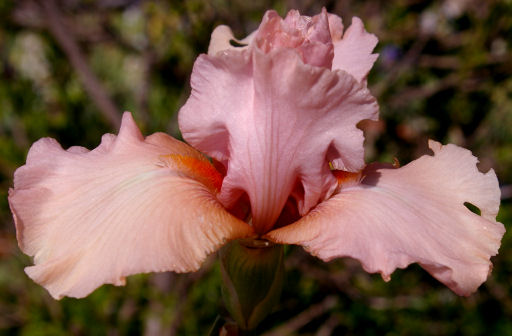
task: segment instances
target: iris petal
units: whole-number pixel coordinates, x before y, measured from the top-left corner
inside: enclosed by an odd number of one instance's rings
[[[404,268],[415,261],[459,295],[468,295],[475,291],[486,279],[491,268],[490,257],[497,253],[505,226],[495,221],[500,201],[500,193],[495,173],[491,170],[485,174],[479,172],[476,166],[477,160],[469,151],[453,145],[442,146],[433,141],[429,144],[435,155],[422,157],[399,169],[386,168],[381,165],[371,165],[363,173],[364,177],[359,185],[342,188],[339,193],[320,205],[299,221],[289,226],[270,232],[267,236],[272,240],[282,243],[300,244],[311,253],[326,261],[340,257],[348,256],[359,260],[367,272],[380,272],[387,281],[395,268]],[[468,202],[479,208],[482,215],[474,214],[464,205]]]
[[[357,17],[353,17],[351,26],[346,31],[343,36],[343,38],[338,41],[334,42],[334,58],[332,64],[332,69],[335,70],[337,69],[346,71],[359,81],[363,81],[367,76],[378,56],[378,54],[371,54],[378,41],[376,36],[365,31],[362,21]]]
[[[54,139],[46,138],[35,143],[30,150],[26,165],[16,170],[14,185],[9,194],[9,201],[15,220],[19,245],[23,252],[34,257],[35,265],[26,268],[27,275],[42,285],[57,299],[63,296],[84,297],[104,283],[123,285],[127,275],[157,271],[172,271],[183,272],[197,270],[208,254],[213,252],[227,240],[248,236],[253,232],[250,226],[227,213],[215,197],[215,169],[207,169],[208,162],[202,155],[189,146],[162,133],[156,133],[144,139],[129,113],[125,113],[119,136],[105,135],[100,146],[91,151],[75,146],[65,152]],[[189,159],[175,161],[173,155]]]
[[[377,103],[364,85],[342,71],[331,72],[327,69],[304,64],[296,52],[289,49],[281,49],[266,54],[257,50],[252,51],[230,52],[214,57],[203,55],[196,61],[191,79],[192,93],[179,115],[180,128],[184,137],[190,144],[225,164],[228,169],[219,198],[228,208],[243,192],[248,195],[251,203],[253,224],[257,232],[264,233],[272,227],[297,183],[302,187],[303,194],[296,197],[300,212],[304,214],[321,200],[336,182],[329,169],[328,161],[345,170],[356,171],[364,167],[363,146],[363,134],[355,125],[363,119],[375,119],[378,111]]]

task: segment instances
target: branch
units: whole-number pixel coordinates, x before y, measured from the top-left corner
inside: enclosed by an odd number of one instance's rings
[[[72,32],[64,26],[62,15],[57,7],[55,0],[45,0],[40,2],[43,13],[46,18],[47,27],[65,53],[78,74],[81,81],[85,89],[104,116],[114,128],[118,128],[121,120],[121,114],[117,107],[107,94],[105,89],[101,83],[92,71],[89,66],[86,59],[79,46],[72,35]]]
[[[184,314],[186,313],[185,309],[189,299],[190,288],[194,285],[211,271],[214,265],[215,258],[213,254],[207,259],[199,270],[195,272],[188,275],[187,276],[184,282],[174,288],[174,291],[179,295],[179,300],[174,308],[174,317],[172,320],[168,334],[172,336],[177,335],[180,327],[185,317]]]
[[[338,304],[338,299],[334,296],[328,296],[321,302],[317,304],[311,306],[306,310],[301,313],[284,324],[280,326],[275,328],[269,332],[265,333],[264,336],[270,336],[289,335],[294,333],[314,319],[320,316],[328,311]]]

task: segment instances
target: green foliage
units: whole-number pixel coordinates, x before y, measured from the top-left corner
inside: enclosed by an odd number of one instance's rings
[[[211,31],[218,24],[228,24],[239,38],[255,29],[266,9],[274,8],[283,16],[292,2],[305,14],[315,14],[323,7],[342,16],[347,28],[353,14],[362,18],[368,30],[380,37],[377,51],[381,55],[369,78],[370,88],[377,97],[381,108],[381,122],[361,126],[365,129],[368,161],[389,161],[396,156],[403,164],[427,152],[427,138],[459,144],[471,150],[480,158],[482,171],[495,168],[504,191],[504,199],[498,219],[509,229],[512,216],[512,1],[411,1],[288,1],[268,0],[252,2],[239,0],[189,1],[113,1],[109,7],[103,1],[60,1],[68,28],[89,66],[119,110],[131,110],[144,134],[162,130],[179,137],[176,115],[189,93],[189,78],[195,57],[207,51]],[[15,169],[23,164],[30,145],[39,138],[49,136],[57,139],[65,147],[77,145],[93,148],[99,143],[102,134],[117,131],[84,85],[82,75],[56,39],[46,28],[44,16],[35,2],[5,0],[0,5],[0,335],[88,335],[163,334],[196,335],[206,334],[218,314],[224,312],[220,296],[221,276],[217,262],[209,260],[199,272],[187,275],[165,274],[130,276],[126,287],[104,286],[83,300],[67,299],[56,301],[24,274],[23,268],[32,262],[17,249],[14,228],[6,199]],[[284,291],[279,306],[257,329],[257,334],[273,330],[278,334],[301,335],[512,335],[512,237],[507,232],[489,280],[470,298],[459,298],[416,265],[396,272],[387,284],[378,276],[365,273],[356,261],[343,259],[324,264],[295,246],[287,249]]]

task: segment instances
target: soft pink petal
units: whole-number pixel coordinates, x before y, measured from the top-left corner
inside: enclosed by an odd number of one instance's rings
[[[256,30],[245,38],[241,40],[236,39],[233,34],[231,29],[227,26],[221,25],[216,27],[212,33],[208,50],[208,55],[215,56],[219,52],[227,50],[241,50],[246,49],[253,39],[256,33]],[[246,46],[235,46],[231,45],[231,41],[233,41]]]
[[[332,42],[334,43],[339,41],[342,37],[344,28],[342,21],[342,19],[337,15],[329,13],[327,13],[328,17],[329,28]]]
[[[256,49],[250,49],[239,53],[230,52],[214,57],[204,55],[197,58],[191,78],[192,91],[191,96],[180,112],[179,119],[180,128],[185,139],[195,147],[227,165],[227,175],[224,180],[220,198],[228,208],[244,192],[248,194],[251,203],[253,224],[257,232],[263,233],[271,229],[293,189],[301,213],[305,213],[330,191],[335,181],[329,170],[328,161],[332,161],[336,167],[351,171],[358,171],[364,166],[363,149],[363,134],[355,125],[363,119],[376,119],[378,110],[377,103],[363,84],[359,83],[350,75],[304,64],[295,51],[288,49],[279,49],[265,54]]]
[[[484,174],[479,172],[476,167],[477,160],[469,151],[453,145],[442,146],[432,141],[429,146],[435,152],[435,156],[424,156],[399,169],[382,168],[382,164],[367,167],[362,184],[355,186],[342,187],[340,193],[323,203],[295,224],[270,232],[267,237],[277,242],[303,245],[306,250],[324,260],[347,256],[359,259],[367,272],[379,272],[387,281],[395,268],[404,268],[411,263],[417,262],[435,277],[460,295],[468,295],[475,291],[486,279],[491,268],[490,257],[497,253],[504,230],[504,225],[495,221],[498,210],[500,193],[496,176],[492,170]],[[481,209],[481,217],[466,208],[465,201]]]
[[[365,31],[362,21],[358,18],[353,16],[351,25],[346,31],[342,39],[338,41],[334,41],[334,58],[332,64],[332,69],[334,70],[338,69],[346,71],[360,81],[364,80],[378,57],[378,54],[371,54],[378,41],[376,36]]]
[[[274,11],[267,11],[257,32],[254,40],[259,49],[266,53],[283,48],[292,49],[296,51],[304,63],[320,67],[331,68],[333,56],[334,56],[328,15],[324,8],[323,12],[313,17],[303,16],[296,10],[290,10],[284,20]]]
[[[49,138],[41,139],[33,145],[29,152],[26,165],[16,170],[14,185],[9,194],[9,200],[15,221],[19,246],[27,254],[34,257],[34,266],[26,268],[27,275],[45,287],[55,299],[63,296],[84,297],[104,283],[122,285],[126,276],[137,273],[157,271],[169,271],[186,272],[198,269],[206,256],[214,251],[227,240],[251,234],[251,228],[225,211],[214,195],[214,176],[208,176],[208,167],[200,162],[209,162],[190,146],[161,133],[156,133],[144,139],[129,113],[125,113],[119,136],[108,134],[103,137],[101,145],[91,151],[76,146],[64,151],[56,141]],[[201,171],[179,158],[187,158],[198,167],[206,168]]]

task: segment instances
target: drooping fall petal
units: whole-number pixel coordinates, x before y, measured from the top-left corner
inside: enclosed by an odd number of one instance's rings
[[[28,154],[26,165],[16,170],[14,184],[9,194],[9,201],[15,220],[19,245],[23,252],[34,257],[35,265],[26,268],[27,275],[42,285],[57,299],[63,296],[84,297],[101,285],[107,283],[122,285],[127,275],[156,271],[192,271],[198,269],[206,256],[216,250],[227,240],[251,235],[251,228],[225,211],[214,196],[222,178],[204,157],[191,147],[162,133],[156,133],[144,139],[129,113],[125,113],[119,135],[105,134],[99,147],[91,151],[80,147],[72,147],[65,152],[54,139],[44,138],[35,143]]]
[[[503,225],[495,220],[499,205],[500,193],[495,173],[491,170],[485,174],[479,172],[476,166],[477,160],[469,151],[453,145],[442,146],[433,141],[429,144],[435,155],[422,157],[399,169],[385,168],[380,165],[372,165],[365,170],[360,184],[347,187],[327,201],[321,204],[295,224],[270,232],[267,237],[277,242],[299,244],[314,255],[326,261],[334,258],[348,256],[359,260],[366,271],[381,273],[384,279],[389,279],[392,272],[397,268],[404,268],[411,263],[416,262],[459,295],[468,295],[475,291],[486,279],[491,268],[490,257],[497,253],[504,230]],[[481,209],[481,216],[472,212],[465,206],[465,201]]]
[[[216,57],[202,55],[196,61],[191,79],[192,91],[191,96],[180,112],[179,119],[180,128],[185,139],[195,147],[227,165],[227,174],[223,183],[220,199],[227,207],[243,192],[247,193],[251,203],[254,228],[260,233],[268,231],[278,217],[292,190],[298,185],[304,194],[297,199],[300,212],[305,213],[320,200],[335,183],[328,165],[328,160],[341,169],[354,171],[363,168],[363,134],[355,125],[363,119],[375,119],[378,111],[377,103],[365,86],[343,72],[332,72],[327,69],[304,64],[296,52],[290,49],[279,49],[266,54],[256,49],[250,49],[240,52],[226,52]]]
[[[334,44],[334,58],[332,64],[332,69],[344,70],[353,76],[359,81],[365,79],[377,58],[379,54],[371,54],[378,41],[376,36],[365,31],[362,21],[357,17],[353,17],[351,26],[346,31],[342,38],[337,41],[333,38]]]

